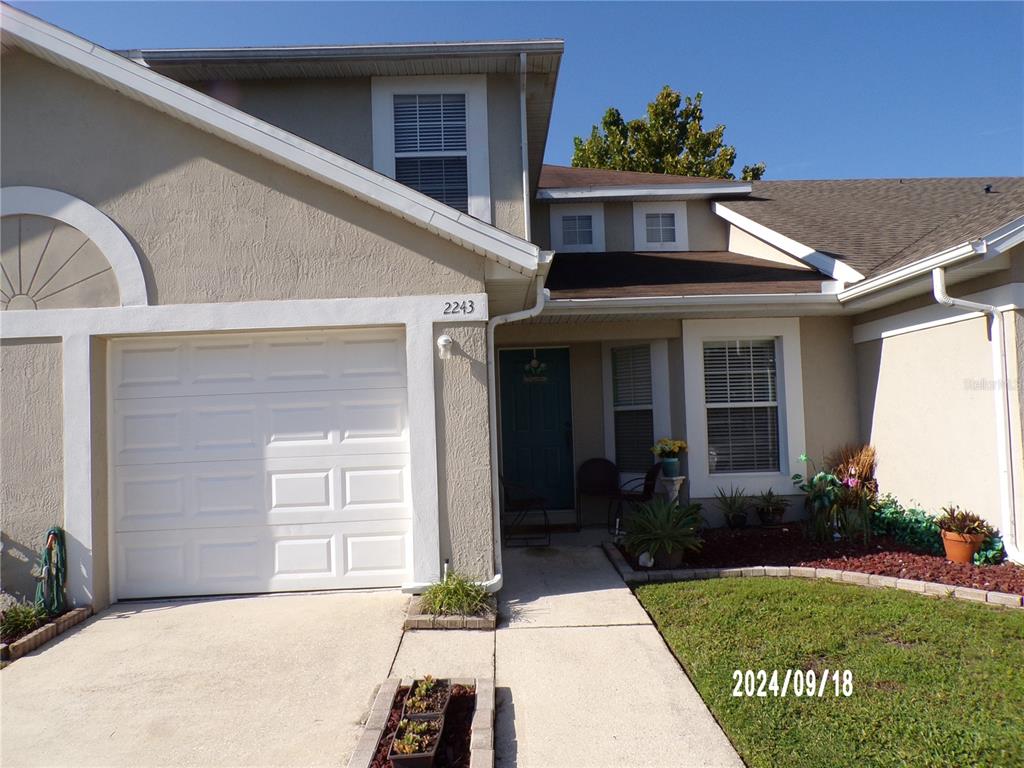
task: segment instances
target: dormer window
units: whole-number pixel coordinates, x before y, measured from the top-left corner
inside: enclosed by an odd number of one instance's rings
[[[396,180],[456,209],[468,213],[468,169],[465,94],[395,94],[393,98],[395,173]]]
[[[576,246],[581,245],[593,245],[593,215],[566,215],[561,218],[562,224],[562,241],[564,245]]]
[[[553,250],[565,252],[603,252],[605,248],[604,207],[600,202],[586,204],[554,204],[550,206],[550,222],[551,246]]]
[[[634,247],[636,251],[688,251],[686,203],[681,201],[667,201],[663,202],[633,202],[634,220]]]
[[[487,81],[484,75],[453,75],[447,76],[397,77],[374,77],[371,81],[374,169],[446,205],[486,222],[491,222],[489,141],[487,111]]]

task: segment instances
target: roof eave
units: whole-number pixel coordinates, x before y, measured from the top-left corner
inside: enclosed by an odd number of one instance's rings
[[[551,202],[591,201],[596,202],[608,201],[679,200],[739,195],[748,195],[753,187],[748,183],[696,183],[673,185],[645,185],[601,186],[566,188],[543,188],[538,190],[536,197],[538,201]]]

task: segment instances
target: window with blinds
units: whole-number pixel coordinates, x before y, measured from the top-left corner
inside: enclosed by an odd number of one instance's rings
[[[621,472],[645,472],[652,466],[654,459],[650,449],[654,442],[652,375],[650,346],[645,344],[611,349],[615,452],[615,462]]]
[[[395,174],[396,180],[460,211],[468,212],[468,178],[466,104],[466,94],[395,94],[394,99]]]
[[[704,341],[703,348],[705,403],[707,418],[709,468],[712,473],[760,472],[779,471],[780,463],[776,341],[772,339],[752,340]]]
[[[591,215],[568,215],[562,217],[562,244],[567,245],[593,245],[593,221]]]
[[[648,213],[645,218],[646,232],[646,242],[651,243],[674,243],[676,240],[675,213]]]

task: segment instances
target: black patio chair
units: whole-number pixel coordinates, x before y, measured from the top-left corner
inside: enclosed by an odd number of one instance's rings
[[[502,475],[500,479],[502,494],[502,519],[503,543],[510,547],[550,547],[550,521],[545,498],[523,484],[506,481]],[[531,522],[531,517],[537,518],[536,522]]]
[[[628,512],[630,507],[650,501],[655,495],[657,480],[661,470],[661,462],[656,462],[648,470],[643,478],[635,478],[623,484],[618,490],[617,496],[614,502],[615,513],[614,518],[611,514],[612,506],[609,507],[608,531],[614,535],[618,535],[624,532],[624,513]]]
[[[585,497],[592,497],[602,499],[608,502],[610,508],[617,501],[619,494],[619,471],[614,463],[604,458],[592,458],[583,462],[577,471],[576,480],[576,522],[577,530],[582,529],[582,502]]]

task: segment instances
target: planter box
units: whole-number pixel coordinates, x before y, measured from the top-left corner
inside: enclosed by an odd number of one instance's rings
[[[389,751],[388,757],[395,768],[431,768],[434,764],[437,752],[444,730],[444,716],[414,721],[411,722],[438,722],[438,728],[436,737],[430,750],[426,752],[410,754],[395,753],[393,744]]]
[[[459,615],[445,616],[436,616],[422,611],[420,597],[415,597],[410,600],[404,625],[404,630],[434,629],[443,630],[447,629],[470,630],[495,630],[497,623],[497,600],[492,594],[489,598],[489,609],[487,613],[481,616],[463,616]]]
[[[440,709],[433,711],[428,711],[420,713],[416,713],[408,711],[408,697],[403,705],[402,717],[411,721],[426,721],[444,717],[447,711],[451,696],[451,682],[447,679],[439,679],[435,681],[437,685],[443,686],[444,695]],[[418,683],[422,680],[417,680],[413,682],[412,690]],[[412,692],[410,692],[410,697],[412,696]]]
[[[11,643],[5,645],[3,658],[13,661],[28,653],[32,652],[50,640],[88,618],[92,613],[92,607],[75,608],[39,627],[28,634]]]

